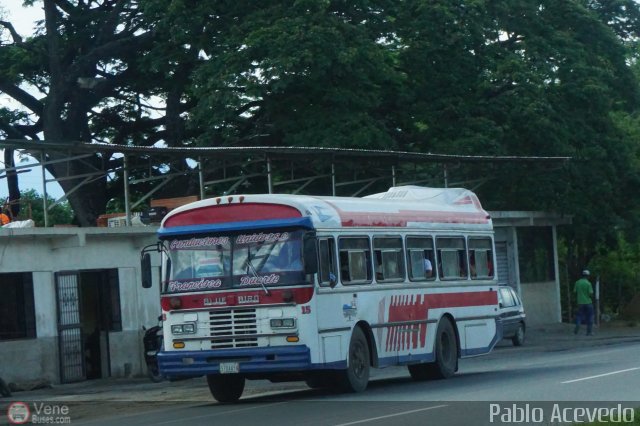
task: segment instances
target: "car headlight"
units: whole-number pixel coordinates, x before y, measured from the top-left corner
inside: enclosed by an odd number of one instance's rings
[[[183,324],[176,324],[171,326],[171,330],[172,334],[176,335],[177,334],[192,334],[196,333],[196,324],[194,323],[185,323]]]
[[[295,319],[293,318],[283,318],[281,319],[271,319],[270,322],[271,328],[295,328]]]

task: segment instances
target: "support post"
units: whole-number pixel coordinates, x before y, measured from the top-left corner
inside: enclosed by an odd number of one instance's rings
[[[267,167],[268,187],[268,193],[271,194],[273,193],[272,171],[271,166],[271,161],[269,157],[267,157]]]
[[[594,322],[596,327],[600,327],[600,276],[598,275],[596,276],[595,291],[595,320]]]
[[[49,226],[48,210],[48,206],[46,180],[46,170],[45,165],[46,159],[46,155],[44,151],[42,151],[41,154],[42,179],[43,191],[43,204],[44,224],[45,228]]]
[[[448,188],[448,171],[447,164],[445,164],[443,165],[444,173],[444,187],[447,188]]]
[[[331,164],[331,171],[332,189],[332,196],[336,196],[336,182],[335,169],[335,165],[333,161]]]
[[[204,200],[205,196],[204,175],[203,166],[201,157],[198,157],[198,174],[199,178],[200,196],[200,200]]]
[[[554,278],[556,289],[556,306],[557,316],[555,319],[556,322],[561,323],[562,321],[561,293],[560,282],[560,276],[558,255],[557,234],[557,228],[555,224],[551,227],[552,233],[553,256],[554,268]]]
[[[123,169],[124,191],[125,205],[126,223],[127,227],[132,225],[131,218],[130,195],[129,184],[129,180],[128,159],[126,153],[123,157]]]
[[[395,165],[392,165],[392,186],[395,187],[396,185],[396,176]]]

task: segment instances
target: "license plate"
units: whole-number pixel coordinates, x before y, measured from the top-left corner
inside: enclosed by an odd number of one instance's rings
[[[229,362],[225,363],[220,363],[219,368],[220,374],[226,374],[239,373],[239,363],[235,362]]]

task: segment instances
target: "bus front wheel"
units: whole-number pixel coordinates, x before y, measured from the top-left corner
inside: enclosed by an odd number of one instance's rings
[[[221,403],[233,403],[239,400],[243,392],[245,385],[245,378],[237,374],[230,375],[207,375],[207,382],[211,393],[215,400]]]
[[[341,384],[344,391],[351,392],[361,392],[365,390],[368,384],[370,369],[370,360],[369,347],[365,335],[360,327],[355,327],[350,341],[348,355],[348,365],[347,369],[341,372]]]

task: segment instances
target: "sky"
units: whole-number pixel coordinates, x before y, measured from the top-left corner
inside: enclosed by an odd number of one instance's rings
[[[31,7],[22,7],[22,0],[1,0],[0,6],[6,14],[5,18],[14,25],[14,27],[19,34],[24,37],[31,35],[34,31],[35,21],[43,19],[44,15],[41,3],[36,3],[36,5]],[[16,165],[34,164],[34,167],[28,168],[29,172],[19,173],[19,184],[21,190],[34,189],[41,194],[43,193],[41,167],[32,159],[23,163],[16,156]],[[54,198],[60,198],[63,194],[61,187],[56,183],[47,183],[47,193]],[[6,179],[0,177],[0,201],[8,196]],[[0,96],[0,105],[11,105],[11,101],[6,97]],[[4,156],[0,155],[0,168],[4,169],[3,157]],[[47,173],[47,180],[53,177]]]

